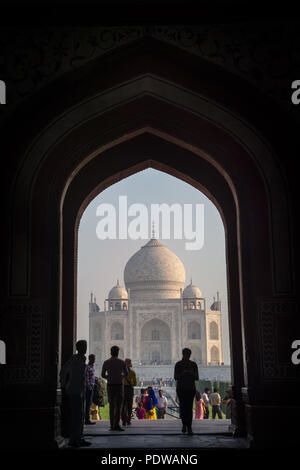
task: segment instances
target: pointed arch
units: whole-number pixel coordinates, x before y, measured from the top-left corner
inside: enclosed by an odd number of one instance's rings
[[[211,321],[209,325],[209,338],[212,340],[219,340],[219,329],[218,325],[215,321]]]

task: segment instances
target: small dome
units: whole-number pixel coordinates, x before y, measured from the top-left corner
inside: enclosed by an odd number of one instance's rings
[[[117,281],[117,285],[113,287],[110,291],[108,296],[109,300],[127,300],[128,298],[128,293],[124,287],[119,284],[119,281]]]
[[[183,298],[189,299],[196,298],[202,298],[202,294],[200,290],[197,286],[193,285],[191,280],[191,283],[184,289],[183,294]]]
[[[221,309],[221,301],[219,300],[216,301],[214,298],[214,301],[210,308],[213,311],[220,311]]]

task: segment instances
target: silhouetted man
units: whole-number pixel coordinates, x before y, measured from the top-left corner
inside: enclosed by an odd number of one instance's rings
[[[83,432],[84,411],[85,389],[86,356],[85,356],[87,349],[87,342],[84,340],[78,340],[76,346],[77,354],[73,355],[64,365],[61,370],[60,376],[63,393],[67,394],[69,397],[71,416],[71,428],[69,444],[70,446],[77,447],[87,446],[91,444],[90,442],[86,441],[82,438]]]
[[[131,423],[132,408],[133,404],[134,391],[134,387],[137,383],[136,373],[132,369],[132,363],[130,358],[126,358],[125,363],[129,373],[128,373],[127,377],[123,377],[124,392],[124,396],[122,408],[122,416],[121,414],[123,426],[130,425]]]
[[[205,408],[204,419],[209,419],[209,407],[210,403],[209,398],[210,389],[209,388],[205,388],[205,390],[203,394],[202,393],[202,397],[204,404]]]
[[[218,419],[222,419],[222,414],[220,406],[221,404],[221,399],[218,388],[214,388],[214,392],[210,394],[210,403],[212,406],[212,419],[215,419],[216,415],[218,415]]]
[[[90,420],[90,409],[92,404],[93,396],[95,381],[95,369],[94,371],[95,355],[90,353],[89,358],[89,362],[87,366],[86,367],[86,388],[85,409],[85,424],[88,425],[92,425],[96,423]]]
[[[103,363],[102,372],[101,374],[102,378],[107,379],[107,388],[108,398],[110,409],[110,423],[111,427],[110,430],[117,431],[125,431],[119,425],[122,402],[123,402],[124,393],[123,378],[128,376],[128,371],[124,361],[118,358],[119,350],[119,346],[113,346],[111,349],[111,358],[107,360]]]
[[[185,347],[182,351],[183,359],[175,364],[174,377],[177,383],[176,389],[180,407],[180,414],[182,421],[182,431],[184,434],[187,430],[189,435],[193,435],[192,428],[193,405],[196,389],[194,381],[199,380],[198,367],[196,363],[190,360],[191,350]]]

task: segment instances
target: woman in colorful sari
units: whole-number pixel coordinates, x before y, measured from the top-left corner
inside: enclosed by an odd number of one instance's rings
[[[197,391],[195,397],[195,419],[203,419],[204,417],[204,402],[202,398],[201,393]]]
[[[152,420],[157,419],[156,410],[156,406],[158,401],[155,395],[155,393],[152,387],[148,387],[147,392],[148,390],[148,395],[147,400],[145,403],[146,412],[145,419],[150,419]]]

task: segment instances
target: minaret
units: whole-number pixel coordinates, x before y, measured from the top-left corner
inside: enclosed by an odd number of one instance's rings
[[[89,309],[89,313],[91,314],[93,310],[93,292],[91,292],[90,296]]]
[[[219,291],[217,291],[217,302],[218,310],[221,311],[221,302],[219,298]]]
[[[218,309],[220,313],[220,361],[222,364],[224,360],[223,355],[223,337],[222,320],[221,303],[220,299],[219,298],[219,291],[217,291],[217,303]]]

